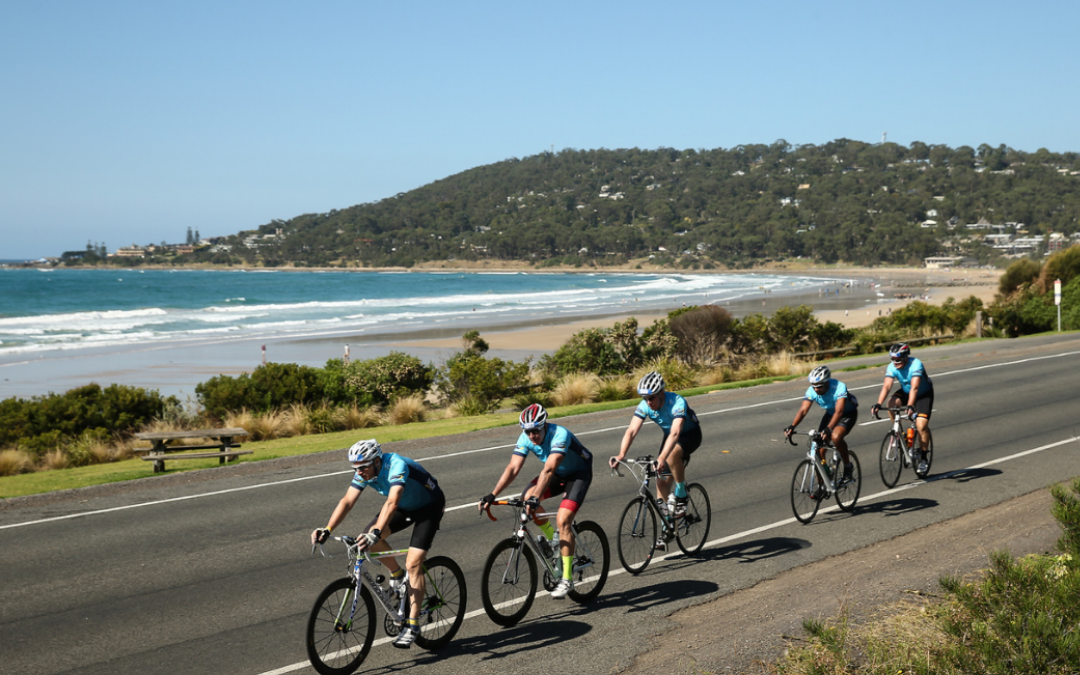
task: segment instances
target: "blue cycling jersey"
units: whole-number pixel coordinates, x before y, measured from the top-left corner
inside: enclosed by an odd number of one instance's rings
[[[556,475],[564,477],[586,470],[591,471],[592,455],[568,429],[553,423],[546,423],[545,438],[538,444],[532,443],[524,432],[520,435],[514,452],[515,455],[527,456],[531,453],[537,456],[545,464],[549,456],[560,453],[564,457],[555,471]]]
[[[388,496],[390,489],[398,485],[404,486],[404,492],[398,504],[398,509],[406,511],[414,511],[428,505],[432,500],[432,495],[439,488],[436,479],[414,460],[394,453],[383,453],[382,458],[382,465],[378,475],[366,482],[358,471],[354,474],[351,485],[360,490],[370,487],[383,496]]]
[[[835,379],[830,379],[828,388],[825,392],[819,393],[811,386],[806,390],[805,399],[816,403],[828,413],[835,413],[837,399],[847,399],[845,406],[845,411],[849,412],[858,407],[858,401],[854,394],[850,393],[844,383]]]
[[[921,377],[917,396],[927,395],[933,388],[932,382],[922,362],[918,359],[909,357],[906,364],[901,369],[891,362],[887,369],[886,378],[891,377],[898,382],[905,393],[911,393],[911,383],[914,377]]]
[[[644,419],[650,419],[660,426],[665,436],[671,431],[671,427],[675,419],[683,419],[682,431],[690,431],[698,427],[699,423],[696,415],[682,396],[672,392],[665,392],[665,400],[659,410],[653,410],[645,400],[641,401],[634,412],[634,416]]]

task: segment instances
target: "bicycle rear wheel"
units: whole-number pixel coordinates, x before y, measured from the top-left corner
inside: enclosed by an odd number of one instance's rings
[[[861,479],[861,467],[857,456],[854,451],[849,450],[849,457],[853,465],[852,480],[848,482],[842,483],[835,493],[836,500],[839,507],[842,511],[849,512],[853,510],[860,493]],[[838,462],[836,469],[839,473],[834,475],[843,475],[843,467],[842,462]]]
[[[373,643],[376,621],[374,601],[369,590],[364,586],[357,587],[353,579],[346,577],[332,582],[319,595],[309,616],[305,633],[308,658],[315,670],[322,675],[348,675],[357,670],[368,654]]]
[[[931,432],[928,428],[927,431],[930,441],[926,452],[926,470],[922,472],[918,472],[918,460],[916,460],[916,474],[920,479],[924,479],[929,475],[933,457],[933,441]]]
[[[699,552],[706,542],[711,523],[711,505],[707,492],[700,484],[692,483],[687,486],[688,501],[685,516],[676,520],[676,538],[679,548],[687,555],[693,555]]]
[[[810,460],[803,460],[799,464],[793,477],[791,489],[791,503],[795,517],[801,523],[809,523],[815,516],[819,508],[821,497],[824,491],[815,472]]]
[[[639,574],[648,566],[654,553],[657,539],[656,515],[644,497],[639,496],[627,504],[620,518],[617,539],[617,547],[620,563],[626,571],[634,575]]]
[[[889,431],[883,440],[879,455],[879,464],[881,477],[885,486],[890,489],[896,485],[903,468],[902,449],[894,431]]]
[[[577,524],[575,535],[575,551],[572,576],[575,588],[569,592],[570,599],[582,604],[590,602],[598,596],[606,583],[610,565],[610,553],[608,540],[602,528],[596,522],[587,521]]]
[[[420,616],[420,634],[416,639],[417,646],[430,650],[437,650],[447,645],[459,629],[464,618],[467,597],[465,576],[456,562],[446,556],[436,556],[425,561],[425,597]]]
[[[482,603],[486,613],[492,621],[502,626],[512,626],[519,622],[528,612],[535,598],[538,580],[536,563],[532,551],[522,542],[513,537],[500,541],[489,555],[483,567],[481,591]]]

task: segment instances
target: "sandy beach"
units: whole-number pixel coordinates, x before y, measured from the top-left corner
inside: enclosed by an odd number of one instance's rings
[[[163,343],[45,352],[0,361],[0,399],[58,393],[94,382],[104,386],[114,383],[149,388],[184,399],[194,399],[195,386],[219,374],[234,375],[254,370],[263,360],[321,367],[330,359],[341,358],[348,348],[352,359],[370,359],[398,350],[439,366],[461,347],[459,332],[431,328],[398,335],[347,335],[317,338],[282,338]],[[763,294],[721,304],[738,318],[757,312],[770,316],[779,306],[810,304],[819,319],[859,328],[913,300],[895,298],[897,293],[926,298],[929,303],[940,304],[950,297],[962,299],[974,294],[988,304],[993,298],[1001,272],[981,269],[934,270],[899,268],[816,267],[791,265],[753,271],[848,280],[790,294]],[[634,315],[642,328],[667,315],[651,308],[641,313],[628,312],[582,319],[578,317],[536,319],[508,325],[476,325],[491,348],[489,355],[507,359],[520,360],[553,352],[579,330],[592,327],[607,328]],[[679,305],[709,303],[709,297],[679,298]]]

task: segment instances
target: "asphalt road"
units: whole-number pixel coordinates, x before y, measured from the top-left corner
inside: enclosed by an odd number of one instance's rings
[[[709,490],[714,511],[710,545],[694,560],[674,554],[636,578],[623,573],[616,558],[602,597],[586,608],[540,595],[526,620],[512,629],[499,628],[484,616],[480,601],[479,572],[489,548],[509,533],[510,523],[478,520],[473,502],[493,485],[505,465],[517,435],[516,427],[388,446],[420,460],[438,478],[448,497],[448,511],[434,549],[459,561],[469,584],[469,615],[455,641],[439,653],[394,650],[381,635],[360,672],[388,673],[414,667],[440,673],[612,672],[627,664],[677,609],[744,588],[780,572],[976,510],[1080,474],[1080,335],[917,349],[936,385],[933,423],[936,454],[930,479],[923,483],[907,468],[894,491],[883,488],[876,457],[887,423],[870,423],[869,408],[882,384],[885,356],[843,363],[875,367],[838,374],[861,399],[860,424],[849,438],[863,465],[863,492],[853,515],[823,510],[809,526],[794,522],[789,503],[790,478],[805,450],[784,444],[781,431],[790,421],[806,386],[801,380],[692,398],[706,437],[687,474]],[[343,561],[310,557],[307,533],[324,522],[350,480],[341,454],[253,464],[0,503],[0,671],[7,673],[308,673],[302,630],[312,602],[323,586],[344,573]],[[612,537],[620,512],[637,488],[629,478],[610,478],[603,460],[616,452],[630,409],[561,420],[598,456],[595,478],[581,517],[598,521]],[[359,527],[381,506],[381,497],[365,494],[348,524]],[[661,435],[649,424],[631,454],[654,452]],[[522,485],[540,469],[531,459],[517,484]],[[723,617],[717,617],[717,639],[723,639]]]

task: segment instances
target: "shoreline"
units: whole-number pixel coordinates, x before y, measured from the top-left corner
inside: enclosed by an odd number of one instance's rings
[[[157,390],[164,395],[176,395],[182,400],[193,398],[195,386],[219,374],[234,376],[252,371],[262,362],[262,345],[266,347],[266,361],[322,367],[329,359],[341,359],[348,348],[352,360],[372,359],[400,350],[438,366],[460,348],[461,328],[424,326],[412,331],[384,334],[356,334],[291,337],[287,336],[144,344],[12,355],[0,361],[0,399],[59,393],[94,382],[104,386],[115,383]],[[995,294],[1000,273],[994,270],[931,270],[912,268],[805,267],[759,268],[750,270],[691,272],[679,270],[669,274],[763,274],[818,277],[835,280],[818,288],[792,293],[762,293],[718,304],[739,318],[755,313],[771,315],[779,306],[809,304],[820,322],[831,321],[850,327],[863,327],[876,318],[911,301],[893,299],[894,292],[929,294],[931,304],[941,304],[949,296],[961,299],[973,294],[989,303]],[[553,352],[575,333],[589,327],[607,328],[634,315],[643,329],[678,307],[652,307],[615,312],[600,316],[564,315],[499,323],[479,321],[474,327],[492,347],[488,355],[514,361]],[[636,274],[661,274],[659,270],[620,270]],[[702,301],[688,295],[690,304]]]

